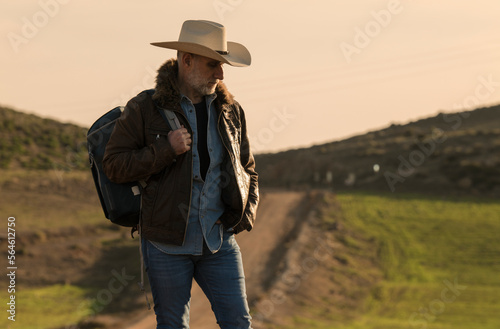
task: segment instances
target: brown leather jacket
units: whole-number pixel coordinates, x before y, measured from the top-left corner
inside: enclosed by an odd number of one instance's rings
[[[192,131],[180,106],[180,94],[177,83],[177,61],[172,59],[166,62],[158,71],[157,82],[154,94],[143,92],[128,102],[123,113],[117,122],[106,148],[103,164],[104,171],[110,180],[118,183],[145,180],[147,185],[142,192],[142,201],[141,230],[144,237],[150,240],[181,246],[184,242],[191,200],[192,178],[192,151],[176,156],[168,140],[167,135],[170,129],[158,110],[164,107],[175,112],[180,122],[192,135]],[[221,180],[222,196],[226,209],[220,220],[226,229],[233,229],[235,233],[252,229],[254,222],[259,199],[258,182],[254,159],[249,147],[244,111],[221,82],[217,87],[215,103],[218,115],[218,130],[226,150],[223,163]]]

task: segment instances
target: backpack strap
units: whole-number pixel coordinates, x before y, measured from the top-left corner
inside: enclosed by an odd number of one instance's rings
[[[177,117],[173,111],[167,109],[161,108],[153,99],[153,102],[160,112],[162,116],[172,130],[176,130],[182,127]],[[156,89],[147,89],[149,90],[144,90],[143,93],[147,93],[151,98],[154,94]]]
[[[169,126],[172,130],[176,130],[182,127],[177,117],[173,111],[167,109],[161,108],[159,108],[159,110],[162,115],[162,116],[166,121]]]

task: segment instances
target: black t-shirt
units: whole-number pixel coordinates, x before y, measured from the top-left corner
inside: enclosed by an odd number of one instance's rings
[[[208,117],[208,112],[205,100],[200,103],[194,104],[196,112],[197,128],[198,139],[197,144],[198,152],[200,159],[200,173],[204,181],[210,164],[210,158],[208,150],[207,141]]]

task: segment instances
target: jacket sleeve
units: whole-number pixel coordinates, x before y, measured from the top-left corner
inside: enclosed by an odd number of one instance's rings
[[[106,148],[103,161],[103,170],[110,180],[117,183],[122,183],[136,181],[146,179],[153,174],[157,173],[175,160],[175,153],[166,136],[162,136],[149,145],[146,145],[144,114],[138,102],[134,98],[128,102],[123,113],[117,121]]]
[[[255,162],[254,157],[251,151],[248,134],[247,132],[245,115],[243,110],[240,106],[241,133],[240,158],[241,163],[246,172],[250,175],[250,180],[248,198],[245,208],[242,220],[240,221],[240,225],[236,226],[234,230],[237,233],[246,230],[250,231],[253,227],[255,222],[259,199],[258,175],[255,169]]]

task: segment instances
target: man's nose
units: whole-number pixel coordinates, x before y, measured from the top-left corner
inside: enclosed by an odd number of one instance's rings
[[[224,78],[224,76],[223,67],[221,63],[220,65],[218,65],[216,70],[214,74],[214,76],[216,79],[223,80]]]

